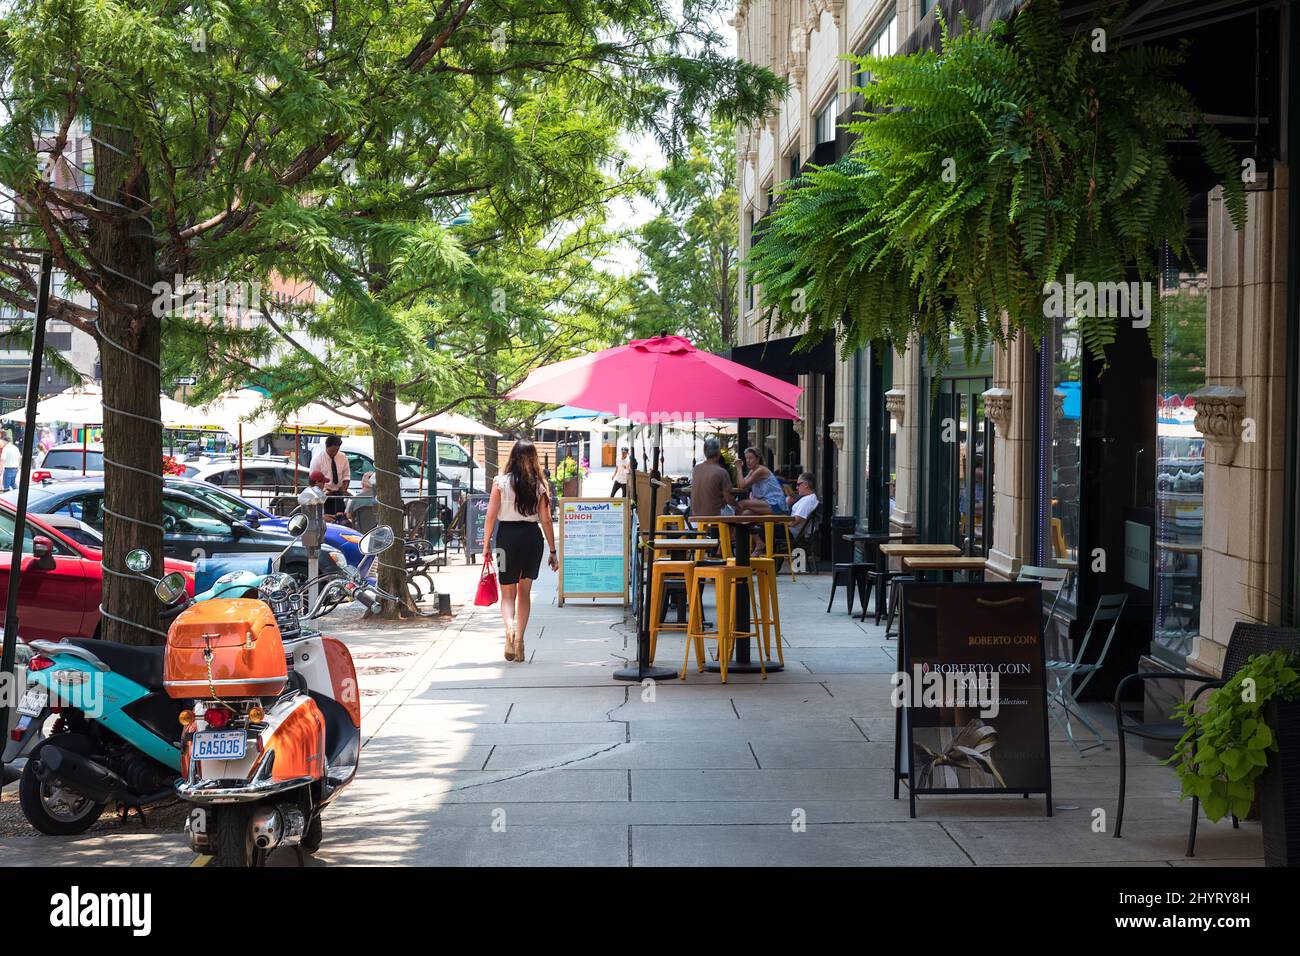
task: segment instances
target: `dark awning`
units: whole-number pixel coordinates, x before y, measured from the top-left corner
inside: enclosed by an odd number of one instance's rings
[[[806,351],[795,351],[800,339],[797,335],[746,346],[732,347],[729,356],[731,360],[767,374],[792,382],[796,381],[798,375],[833,372],[836,355],[833,340],[828,337]]]

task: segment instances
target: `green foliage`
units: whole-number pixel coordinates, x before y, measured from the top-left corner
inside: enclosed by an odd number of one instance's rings
[[[1096,283],[1122,281],[1131,266],[1146,280],[1156,275],[1156,254],[1164,242],[1181,253],[1187,236],[1188,188],[1173,174],[1169,142],[1197,135],[1209,164],[1220,176],[1234,224],[1244,224],[1245,202],[1236,156],[1201,116],[1189,94],[1169,77],[1180,54],[1142,45],[1093,52],[1090,31],[1071,34],[1060,21],[1059,0],[1031,0],[1013,20],[981,33],[964,21],[959,36],[945,34],[942,49],[907,56],[853,58],[874,80],[862,93],[874,108],[846,127],[859,137],[843,159],[788,183],[747,263],[777,330],[796,330],[808,321],[808,342],[834,334],[846,352],[871,340],[888,339],[901,347],[915,331],[938,361],[946,362],[949,335],[962,335],[969,351],[1024,331],[1036,337],[1044,330],[1044,285],[1069,275]],[[1114,337],[1114,316],[1080,316],[1080,330],[1087,348],[1100,358]],[[1102,19],[1113,42],[1120,32],[1114,19]]]
[[[1253,657],[1229,682],[1206,695],[1204,711],[1198,714],[1192,701],[1181,705],[1176,712],[1188,727],[1169,762],[1174,762],[1182,784],[1182,798],[1199,797],[1208,818],[1214,822],[1231,813],[1243,819],[1249,813],[1254,798],[1256,778],[1267,768],[1268,754],[1279,750],[1272,730],[1263,719],[1264,706],[1275,697],[1290,701],[1300,694],[1300,677],[1293,654],[1278,651]]]
[[[632,308],[637,335],[647,337],[663,332],[688,336],[698,347],[717,352],[732,342],[737,306],[738,256],[738,204],[735,183],[735,125],[715,120],[710,128],[696,133],[690,140],[688,153],[669,164],[657,177],[653,194],[658,214],[640,228],[635,242],[643,264],[634,281]]]
[[[585,477],[588,473],[587,469],[582,468],[572,456],[567,456],[558,463],[552,476],[554,481],[561,483],[579,477]]]

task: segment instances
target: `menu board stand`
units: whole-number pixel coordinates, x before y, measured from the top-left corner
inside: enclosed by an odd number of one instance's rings
[[[465,564],[475,563],[476,556],[491,548],[491,543],[484,541],[487,512],[491,494],[472,494],[467,495],[462,506],[465,510]]]
[[[626,607],[628,603],[627,581],[630,554],[629,509],[626,498],[606,498],[562,497],[558,500],[560,533],[558,550],[559,572],[557,603],[562,607],[568,598],[616,598]]]
[[[908,785],[911,817],[916,818],[916,795],[1001,794],[1045,794],[1047,817],[1052,815],[1051,780],[1045,656],[1041,631],[1042,597],[1038,582],[909,582],[903,583],[896,696],[895,748],[894,799],[898,798],[900,780]],[[961,682],[974,676],[975,686]]]

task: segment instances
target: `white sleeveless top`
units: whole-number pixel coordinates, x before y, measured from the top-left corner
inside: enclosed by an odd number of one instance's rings
[[[498,521],[526,521],[538,523],[541,510],[541,497],[548,493],[545,488],[539,485],[538,499],[539,503],[538,513],[531,515],[521,515],[516,506],[516,496],[513,483],[509,474],[502,474],[493,479],[495,484],[500,490],[501,507],[498,517]]]

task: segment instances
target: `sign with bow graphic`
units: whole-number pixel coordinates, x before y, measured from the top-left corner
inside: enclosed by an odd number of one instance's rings
[[[1041,631],[1042,601],[1038,582],[905,582],[896,682],[907,690],[897,695],[895,798],[899,795],[899,782],[907,783],[912,816],[916,816],[917,794],[1045,794],[1051,816],[1045,655]]]

